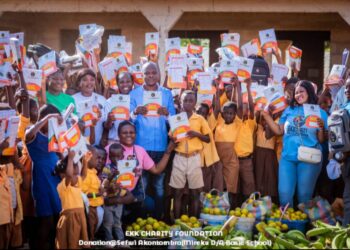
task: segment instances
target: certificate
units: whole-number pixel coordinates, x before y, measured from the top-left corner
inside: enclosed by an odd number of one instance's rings
[[[143,96],[143,105],[147,108],[148,112],[147,112],[146,116],[153,117],[159,117],[158,110],[162,105],[162,95],[160,91],[144,91]]]
[[[84,123],[85,127],[89,127],[92,126],[92,122],[94,119],[98,120],[101,116],[101,111],[98,104],[92,99],[86,101],[80,102],[77,105],[77,112],[79,117]]]
[[[265,30],[259,31],[259,36],[261,44],[261,46],[267,53],[271,53],[273,48],[277,49],[278,48],[277,41],[274,29],[269,29]]]
[[[286,65],[282,64],[273,63],[272,66],[271,74],[273,77],[273,83],[276,84],[282,84],[282,81],[283,77],[288,77],[289,68]]]
[[[172,116],[169,117],[169,121],[170,127],[172,134],[176,139],[177,141],[181,141],[187,138],[187,133],[190,129],[189,121],[188,120],[187,114],[186,112],[182,112],[182,113]]]
[[[192,85],[194,84],[195,76],[198,73],[203,72],[204,66],[204,62],[203,58],[196,58],[192,57],[194,58],[188,58],[187,61],[187,65],[188,69],[187,78],[190,84]]]
[[[302,50],[294,46],[290,46],[288,52],[289,50],[289,57],[290,65],[291,67],[294,62],[296,67],[296,68],[299,72],[300,71],[301,65]]]
[[[119,174],[117,178],[117,183],[119,183],[120,184],[122,188],[133,189],[135,186],[136,185],[135,180],[135,175],[134,170],[137,166],[136,165],[136,160],[119,160],[118,163],[117,162]]]
[[[24,79],[29,95],[30,95],[35,98],[37,97],[37,93],[41,90],[42,78],[42,70],[38,70],[34,69],[24,68],[23,71],[23,75]]]
[[[233,60],[222,60],[220,63],[220,88],[224,88],[224,84],[232,84],[232,79],[237,73],[238,65],[237,61]]]
[[[177,38],[171,38],[165,39],[166,58],[166,63],[169,59],[170,55],[180,54],[181,52],[181,41],[179,37],[175,37]]]
[[[88,152],[86,142],[80,131],[78,124],[77,123],[74,125],[67,131],[63,134],[63,137],[69,148],[75,152],[75,155],[72,162],[76,163],[81,159],[86,152]]]
[[[40,57],[39,57],[38,61],[39,69],[41,69],[43,72],[44,76],[47,76],[57,71],[58,69],[56,65],[56,56],[55,51],[51,51],[44,55]]]
[[[157,32],[153,32],[151,33],[146,33],[145,36],[145,54],[147,57],[152,55],[156,57],[158,57],[159,36],[159,33]]]
[[[206,72],[201,72],[196,74],[196,78],[199,83],[199,86],[198,93],[205,94],[213,94],[217,91],[216,90],[214,86],[212,86],[213,79],[211,74]]]
[[[249,78],[251,78],[252,70],[253,70],[254,60],[252,59],[241,57],[237,57],[238,62],[237,73],[238,80],[242,82],[243,81]]]
[[[124,54],[125,53],[126,41],[125,36],[122,36],[110,35],[107,41],[108,49],[108,56],[111,57],[117,58],[119,56]]]
[[[241,46],[241,50],[244,57],[248,57],[252,55],[261,55],[261,51],[260,44],[259,40],[256,38],[254,39],[253,39],[247,43]]]
[[[221,34],[222,46],[223,47],[225,47],[229,49],[233,52],[235,56],[239,56],[239,52],[240,34],[238,33],[223,33],[225,34]]]
[[[129,71],[131,71],[133,78],[134,83],[136,86],[140,86],[143,85],[144,81],[144,77],[143,73],[141,69],[141,65],[140,62],[129,67]]]
[[[266,105],[265,109],[266,108],[270,105],[274,107],[274,109],[272,113],[274,114],[279,112],[282,111],[288,107],[288,105],[284,95],[283,88],[281,85],[276,85],[278,86],[272,86],[265,88],[264,92],[265,96],[269,103],[269,105]]]
[[[334,65],[333,65],[330,73],[327,79],[327,84],[329,85],[338,84],[339,82],[342,78],[345,71],[346,67],[345,65],[340,65],[336,64]]]
[[[113,58],[109,57],[111,58],[106,58],[98,64],[101,75],[104,82],[107,85],[111,88],[116,90],[118,89],[117,85],[117,81],[116,78],[118,70],[118,66],[115,58]]]
[[[130,97],[131,96],[127,95],[115,94],[117,95],[112,95],[112,103],[111,101],[112,109],[109,111],[113,113],[115,119],[118,120],[129,120],[130,118]]]
[[[172,89],[175,88],[181,88],[186,89],[187,85],[185,79],[184,81],[184,77],[183,73],[184,73],[183,67],[179,66],[169,66],[168,71],[167,86]]]
[[[321,114],[320,107],[319,105],[307,104],[303,104],[304,114],[306,121],[305,123],[307,127],[312,128],[318,128],[318,118],[321,118]]]

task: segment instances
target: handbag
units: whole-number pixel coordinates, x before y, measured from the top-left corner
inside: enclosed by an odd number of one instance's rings
[[[243,209],[247,209],[249,213],[252,213],[256,219],[260,220],[264,220],[271,212],[272,208],[272,204],[271,197],[269,196],[261,197],[261,196],[260,192],[255,192],[250,195],[250,197],[242,204],[241,208]]]
[[[321,162],[322,158],[322,153],[320,149],[314,148],[304,146],[302,138],[300,132],[300,128],[299,121],[297,126],[298,130],[298,134],[301,142],[301,146],[299,146],[298,151],[298,156],[297,154],[298,161],[301,161],[306,163],[317,164]]]
[[[313,164],[317,164],[321,162],[322,158],[322,153],[319,149],[303,146],[299,146],[298,151],[298,160],[304,162]]]
[[[319,196],[318,196],[313,199],[307,202],[298,204],[298,207],[300,210],[307,214],[311,221],[321,220],[326,223],[333,225],[335,225],[336,221],[335,221],[331,206],[328,201]]]

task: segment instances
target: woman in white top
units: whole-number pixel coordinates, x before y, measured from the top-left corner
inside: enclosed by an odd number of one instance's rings
[[[103,129],[103,119],[104,115],[103,113],[104,107],[106,100],[106,98],[94,92],[96,87],[96,76],[94,72],[90,69],[85,68],[78,72],[76,87],[77,85],[79,89],[79,92],[73,95],[76,105],[76,109],[80,119],[85,105],[87,103],[97,106],[99,109],[98,116],[99,118],[95,126],[95,140],[91,144],[95,145],[99,145],[102,137]],[[90,127],[87,127],[85,130],[84,136],[88,137],[90,134]]]
[[[113,94],[107,101],[104,107],[104,115],[105,113],[104,121],[105,121],[103,126],[105,130],[106,136],[108,133],[108,144],[119,141],[118,130],[119,124],[124,120],[116,120],[113,111],[116,107],[115,98],[117,97]],[[133,80],[132,76],[130,72],[123,72],[118,75],[117,79],[117,83],[120,95],[124,95],[128,96],[131,91],[133,88]]]

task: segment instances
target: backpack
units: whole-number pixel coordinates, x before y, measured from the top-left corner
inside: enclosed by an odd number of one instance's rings
[[[341,109],[339,110],[333,111],[329,117],[328,118],[329,140],[330,147],[335,151],[347,152],[350,151],[350,117],[349,112],[345,109]]]
[[[258,82],[259,85],[262,85],[267,86],[268,84],[268,79],[270,76],[270,72],[268,64],[264,59],[263,57],[255,55],[250,55],[252,56],[247,57],[254,60],[254,63],[251,77],[253,82]]]

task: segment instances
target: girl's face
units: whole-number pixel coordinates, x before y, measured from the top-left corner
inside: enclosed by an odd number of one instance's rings
[[[303,87],[299,85],[298,85],[295,90],[295,96],[294,96],[296,101],[299,105],[303,105],[303,104],[307,103],[308,99],[308,95],[306,89]]]
[[[146,85],[151,87],[155,86],[158,82],[160,77],[159,76],[158,70],[154,64],[148,64],[144,70],[144,80]]]
[[[209,112],[208,108],[205,107],[201,105],[199,105],[196,111],[196,113],[202,116],[206,119],[207,119]]]
[[[134,127],[131,125],[126,125],[121,128],[119,136],[120,142],[122,144],[129,147],[134,145],[135,141],[136,132]]]
[[[345,88],[345,94],[347,98],[348,101],[350,101],[350,81],[349,79],[346,83]]]
[[[80,86],[80,90],[83,94],[87,96],[91,96],[94,91],[96,85],[96,81],[95,77],[92,76],[88,74],[81,78],[79,85]]]
[[[195,94],[186,94],[183,98],[182,103],[182,107],[185,112],[192,112],[194,110],[196,103],[196,99],[194,95]]]
[[[290,104],[293,99],[293,94],[294,88],[291,84],[286,87],[284,92],[285,96],[286,99],[288,104]]]
[[[106,163],[106,159],[107,157],[106,152],[100,149],[97,149],[96,152],[97,156],[96,157],[97,165],[96,163],[96,168],[99,172],[100,171],[102,170]]]
[[[123,159],[124,157],[124,151],[121,147],[120,149],[110,149],[109,156],[111,162],[116,166],[118,161]]]
[[[223,111],[222,115],[224,120],[226,124],[230,124],[233,123],[234,119],[236,115],[236,110],[234,108],[226,107],[223,110]]]
[[[129,94],[132,89],[133,85],[133,82],[131,78],[130,74],[126,73],[120,73],[118,77],[118,86],[120,93],[125,95]]]
[[[64,85],[64,80],[65,80],[63,75],[62,72],[59,71],[53,74],[48,77],[48,87],[52,92],[56,92],[57,93],[62,92]]]

